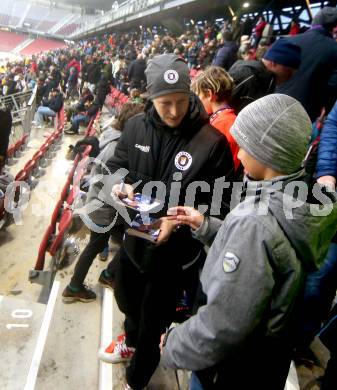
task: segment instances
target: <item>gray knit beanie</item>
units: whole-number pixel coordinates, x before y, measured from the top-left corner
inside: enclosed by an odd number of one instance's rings
[[[147,80],[147,90],[150,99],[152,99],[167,94],[180,92],[189,94],[191,81],[189,75],[188,67],[183,59],[173,54],[162,54],[164,55],[159,55],[150,60],[146,69],[145,72]]]
[[[239,146],[257,160],[267,166],[275,170],[284,174],[290,174],[299,170],[306,153],[311,133],[311,122],[309,117],[302,105],[295,99],[287,95],[279,94],[270,94],[255,101],[244,108],[237,117],[230,131]]]

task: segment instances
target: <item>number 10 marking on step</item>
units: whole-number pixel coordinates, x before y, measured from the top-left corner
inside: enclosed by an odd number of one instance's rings
[[[15,309],[11,314],[12,317],[18,319],[26,319],[32,317],[33,314],[32,310],[26,309]],[[29,324],[7,324],[6,327],[7,329],[20,328],[28,328],[29,326]]]

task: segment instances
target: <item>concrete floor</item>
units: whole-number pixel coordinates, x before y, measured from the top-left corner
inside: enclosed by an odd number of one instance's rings
[[[33,352],[36,336],[39,330],[44,310],[43,305],[37,303],[41,290],[41,286],[28,282],[28,272],[35,264],[38,248],[44,232],[50,221],[50,216],[72,164],[65,156],[69,144],[82,137],[74,136],[65,136],[61,148],[32,192],[30,201],[23,213],[21,225],[11,225],[4,231],[0,231],[0,295],[7,297],[1,304],[0,324],[7,323],[10,309],[29,307],[36,313],[30,329],[9,333],[0,328],[0,340],[7,340],[8,356],[5,363],[0,370],[0,389],[13,390],[22,389],[29,361],[29,355]],[[35,390],[75,390],[79,389],[93,390],[98,388],[99,368],[97,353],[100,343],[102,295],[104,290],[96,284],[99,274],[106,264],[96,259],[89,272],[86,282],[97,293],[98,299],[91,303],[64,304],[61,299],[63,289],[69,281],[75,264],[57,273],[56,280],[60,282],[60,288],[39,370]],[[180,390],[187,389],[187,373],[180,372],[181,384],[179,389],[173,371],[159,367],[148,386],[149,390]],[[53,129],[33,131],[27,149],[16,163],[9,168],[14,175],[22,168],[44,141],[44,134]],[[119,364],[111,366],[113,381],[113,390],[123,390],[125,365]],[[319,388],[310,385],[316,374],[320,375],[324,369],[317,367],[319,374],[300,369],[301,389],[312,390]],[[114,338],[122,332],[123,317],[114,301],[113,306],[113,321],[112,333]],[[88,240],[88,230],[82,229],[77,238],[82,250]],[[113,246],[110,258],[114,255],[117,247]],[[47,256],[47,266],[50,260]]]
[[[28,330],[19,329],[12,331],[8,351],[8,357],[0,372],[0,389],[16,390],[23,389],[28,369],[46,306],[38,303],[42,286],[28,282],[28,274],[35,264],[39,245],[45,230],[49,224],[51,213],[58,198],[72,163],[65,158],[69,143],[75,143],[81,136],[64,136],[61,148],[31,193],[31,197],[27,208],[23,211],[21,224],[14,224],[0,232],[0,295],[5,297],[1,305],[1,321],[8,323],[9,309],[29,307],[34,313]],[[96,284],[99,274],[106,264],[96,259],[85,282],[97,293],[98,298],[95,302],[87,303],[64,304],[60,295],[70,279],[75,262],[69,267],[57,273],[56,280],[61,283],[39,370],[35,389],[40,390],[51,389],[73,390],[81,389],[92,390],[98,388],[99,366],[97,354],[100,344],[102,289]],[[27,148],[9,169],[14,176],[41,146],[45,139],[44,135],[54,129],[33,130]],[[178,390],[173,372],[159,368],[148,388],[152,390]],[[124,389],[124,365],[119,364],[112,366],[114,380],[113,390]],[[123,317],[114,302],[113,309],[114,315],[113,338],[122,332]],[[82,250],[88,241],[88,232],[85,227],[76,237]],[[6,339],[8,331],[0,334],[1,339]],[[118,248],[115,246],[110,254],[110,259]],[[50,261],[49,255],[46,256],[46,269]],[[22,354],[23,348],[27,353]],[[20,371],[16,370],[20,364]]]

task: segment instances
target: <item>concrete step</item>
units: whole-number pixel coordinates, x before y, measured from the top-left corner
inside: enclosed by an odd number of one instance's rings
[[[47,305],[6,296],[0,296],[0,328],[1,350],[0,381],[0,385],[2,389],[18,390],[33,390],[35,387],[36,378],[54,309],[55,300],[58,290],[58,283],[54,283],[50,298]]]

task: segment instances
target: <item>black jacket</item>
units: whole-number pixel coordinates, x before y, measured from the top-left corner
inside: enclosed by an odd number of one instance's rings
[[[276,88],[276,92],[287,94],[299,100],[307,111],[312,121],[316,120],[320,113],[322,107],[326,106],[326,112],[329,112],[337,99],[337,44],[332,38],[327,31],[322,28],[320,29],[312,29],[302,34],[300,34],[290,39],[291,42],[301,47],[301,65],[292,78],[285,83]]]
[[[132,62],[128,70],[128,77],[131,83],[131,88],[138,88],[140,87],[142,82],[146,83],[145,71],[146,67],[146,61],[142,59],[137,59]]]
[[[9,143],[9,139],[11,131],[12,125],[12,116],[10,110],[0,110],[0,156],[5,157],[7,156],[7,151]],[[1,165],[1,160],[0,162],[0,167]]]
[[[61,109],[63,105],[63,98],[61,94],[59,94],[57,95],[44,103],[45,104],[43,105],[48,107],[56,113],[58,113]]]
[[[104,77],[102,77],[97,86],[97,102],[101,108],[104,104],[106,97],[110,91],[110,86],[108,80]]]
[[[100,108],[99,104],[96,102],[94,102],[86,111],[86,115],[91,118],[95,116],[99,110]]]
[[[88,64],[86,68],[86,72],[87,81],[92,84],[97,84],[100,79],[101,73],[101,71],[99,65],[96,63],[91,63],[93,64]]]
[[[169,205],[185,204],[185,196],[188,185],[193,182],[202,181],[209,184],[210,189],[205,192],[197,191],[194,204],[188,204],[196,207],[201,204],[211,205],[213,193],[212,189],[215,179],[226,176],[226,181],[232,180],[233,168],[233,163],[229,145],[225,137],[208,123],[208,117],[204,110],[200,101],[195,95],[191,95],[189,111],[178,128],[169,128],[162,122],[151,103],[147,109],[146,113],[139,114],[130,119],[126,124],[116,148],[114,157],[106,163],[112,173],[121,168],[126,168],[129,172],[126,178],[126,182],[132,184],[140,180],[141,184],[137,188],[137,192],[141,192],[144,185],[151,181],[162,181],[166,187],[166,195],[164,208],[157,217],[166,215],[173,175],[179,172],[182,176],[181,180],[175,179],[181,182],[180,198]],[[160,247],[164,246],[172,255],[172,262],[176,261],[180,264],[188,263],[199,254],[202,244],[191,237],[190,229],[181,228],[173,234],[168,242]],[[152,258],[157,253],[157,247],[149,247],[144,240],[127,236],[124,242],[125,248],[129,256],[141,269],[145,267],[143,263],[144,258]],[[188,162],[179,159],[179,152],[188,157]],[[222,213],[228,212],[225,205],[222,209]],[[184,170],[184,163],[191,166]],[[224,197],[226,204],[226,189]]]

